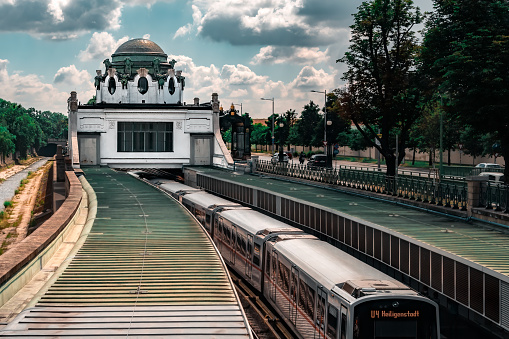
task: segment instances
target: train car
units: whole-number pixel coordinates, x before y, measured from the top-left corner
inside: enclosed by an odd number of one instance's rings
[[[189,186],[172,180],[165,179],[161,179],[157,178],[158,179],[152,179],[146,180],[150,183],[156,186],[158,186],[163,190],[168,193],[177,200],[181,201],[181,197],[186,194],[189,193],[201,192],[201,189],[195,188]]]
[[[439,339],[438,305],[398,281],[331,245],[303,232],[299,229],[248,208],[202,191],[198,191],[179,183],[178,189],[186,194],[180,195],[181,202],[196,216],[210,233],[225,262],[265,297],[300,338],[348,339],[373,338],[414,338]]]
[[[329,244],[311,236],[306,237],[290,235],[282,235],[266,243],[264,283],[264,296],[293,329],[303,338],[357,339],[364,338],[397,338],[440,339],[438,305],[396,280]]]
[[[224,259],[226,263],[238,273],[257,290],[262,292],[263,264],[263,256],[265,243],[281,234],[303,234],[303,231],[248,208],[241,209],[240,208],[217,210],[214,214],[213,239]]]

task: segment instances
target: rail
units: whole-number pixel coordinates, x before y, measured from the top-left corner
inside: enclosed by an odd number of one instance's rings
[[[366,171],[344,167],[326,168],[309,168],[303,165],[299,165],[286,163],[279,163],[273,164],[269,161],[261,160],[257,160],[256,165],[256,170],[260,172],[314,181],[334,185],[348,187],[409,199],[465,211],[467,207],[467,185],[465,181],[439,181],[430,177],[417,177],[409,175],[399,175],[396,177],[387,176],[384,172],[372,171]]]
[[[506,185],[498,183],[492,183],[488,181],[480,185],[480,191],[479,202],[481,206],[487,209],[509,213],[509,187]]]

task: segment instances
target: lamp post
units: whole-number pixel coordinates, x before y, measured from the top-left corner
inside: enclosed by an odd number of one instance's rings
[[[443,173],[443,103],[442,96],[440,93],[440,143],[439,162],[440,160],[439,169],[439,179],[441,182],[441,180]]]
[[[284,160],[283,141],[283,132],[282,130],[284,126],[284,123],[281,116],[279,119],[279,128],[280,126],[279,133],[279,162],[283,162]]]
[[[238,104],[233,104],[232,102],[232,105],[240,105],[240,116],[242,116],[242,103]]]
[[[272,101],[272,118],[271,129],[272,143],[272,147],[271,150],[273,155],[275,153],[274,144],[274,97],[272,98],[261,98],[261,100],[265,100]]]
[[[311,92],[318,93],[323,93],[324,95],[325,100],[324,111],[324,150],[327,158],[327,162],[326,166],[330,168],[332,160],[331,162],[329,151],[329,146],[327,140],[327,125],[331,125],[332,123],[333,122],[328,123],[327,120],[327,112],[326,108],[327,96],[326,90],[323,91],[311,90]]]

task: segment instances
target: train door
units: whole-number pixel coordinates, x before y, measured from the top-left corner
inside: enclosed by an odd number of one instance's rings
[[[291,277],[290,296],[291,298],[289,312],[289,319],[296,327],[297,323],[298,311],[299,281],[299,271],[296,266],[292,266],[291,271]]]
[[[348,329],[347,322],[347,310],[346,306],[342,305],[341,306],[341,314],[340,333],[340,339],[346,339],[347,337],[347,327]]]
[[[321,286],[317,286],[317,301],[315,317],[315,331],[314,338],[318,339],[319,338],[325,338],[325,322],[326,324],[325,314],[327,302],[327,291]]]
[[[328,308],[326,332],[327,338],[336,339],[338,338],[338,319],[339,321],[338,313],[338,309],[334,306],[330,304],[329,303]]]
[[[271,291],[270,296],[273,302],[276,303],[277,282],[278,254],[275,250],[272,254],[271,267]]]
[[[246,259],[245,273],[246,277],[251,278],[252,276],[252,258],[253,244],[252,246],[253,240],[253,235],[249,234],[247,234],[247,238]]]

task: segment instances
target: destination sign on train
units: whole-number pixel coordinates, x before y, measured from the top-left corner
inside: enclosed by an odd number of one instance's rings
[[[417,318],[420,316],[418,310],[411,312],[412,311],[402,312],[387,311],[381,310],[371,310],[371,317],[372,319],[387,318],[397,319],[398,318]]]

